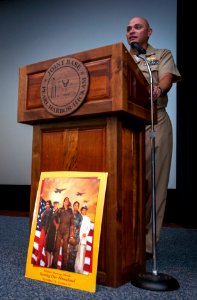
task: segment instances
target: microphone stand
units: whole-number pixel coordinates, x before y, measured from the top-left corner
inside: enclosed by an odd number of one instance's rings
[[[134,286],[145,289],[149,290],[158,291],[170,291],[178,289],[180,286],[176,279],[166,274],[160,273],[157,272],[157,268],[156,245],[156,202],[155,171],[155,141],[154,118],[154,114],[153,91],[153,79],[151,70],[148,62],[145,56],[141,56],[139,55],[146,52],[142,47],[143,52],[138,51],[137,57],[138,57],[144,61],[147,67],[149,73],[150,83],[150,88],[151,110],[151,160],[152,166],[151,164],[152,172],[152,251],[153,255],[152,262],[152,272],[147,272],[138,274],[136,278],[132,279],[131,282]]]

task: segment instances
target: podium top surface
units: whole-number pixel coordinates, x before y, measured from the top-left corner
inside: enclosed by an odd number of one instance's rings
[[[127,114],[146,123],[150,123],[150,105],[148,89],[149,85],[145,78],[122,42],[97,48],[52,59],[20,67],[19,72],[18,110],[17,115],[17,120],[19,123],[36,124],[43,122],[48,122],[58,120],[63,120],[85,116],[110,114],[119,113]],[[76,109],[71,109],[71,111],[64,116],[60,116],[51,112],[43,105],[43,101],[41,93],[41,89],[43,86],[43,78],[47,76],[46,72],[57,62],[64,61],[69,58],[78,61],[87,70],[88,84],[84,99]]]

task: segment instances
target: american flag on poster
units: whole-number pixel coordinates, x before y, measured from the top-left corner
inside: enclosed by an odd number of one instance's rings
[[[89,234],[88,233],[87,240],[86,248],[85,259],[84,266],[83,271],[84,269],[84,274],[87,274],[92,272],[92,260],[93,248],[93,244],[94,228],[94,223],[91,222]]]
[[[45,209],[46,203],[46,201],[45,200],[41,198],[40,201],[39,211],[38,214],[37,223],[36,230],[40,231],[41,229],[41,216]]]
[[[39,209],[38,213],[36,229],[34,241],[33,247],[32,258],[31,263],[35,265],[36,265],[37,261],[38,250],[40,237],[41,229],[41,216],[45,209],[46,204],[45,200],[41,198],[40,201]],[[41,261],[40,263],[41,265],[45,266],[45,260],[46,258],[44,249],[43,248]]]
[[[33,247],[31,262],[34,266],[35,265],[43,267],[46,267],[47,263],[46,255],[44,247],[43,246],[42,252],[42,256],[39,265],[37,265],[37,261],[39,245],[41,230],[41,216],[45,209],[46,204],[45,200],[41,198],[40,203],[38,215],[36,229],[34,240]],[[94,228],[94,224],[95,223],[91,222],[91,228],[87,238],[86,252],[85,257],[84,270],[84,274],[87,274],[92,272],[92,264],[93,244]],[[59,257],[57,265],[57,269],[61,269],[62,255],[62,247],[60,247],[60,250]]]

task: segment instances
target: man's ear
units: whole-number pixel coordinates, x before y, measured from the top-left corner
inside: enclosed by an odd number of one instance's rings
[[[150,37],[152,33],[152,28],[149,28],[148,31],[148,37]]]

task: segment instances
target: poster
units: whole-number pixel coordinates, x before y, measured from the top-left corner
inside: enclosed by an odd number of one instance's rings
[[[108,173],[98,172],[42,172],[40,177],[33,215],[27,256],[25,277],[49,283],[91,292],[96,292],[96,281],[99,246],[103,210]]]

